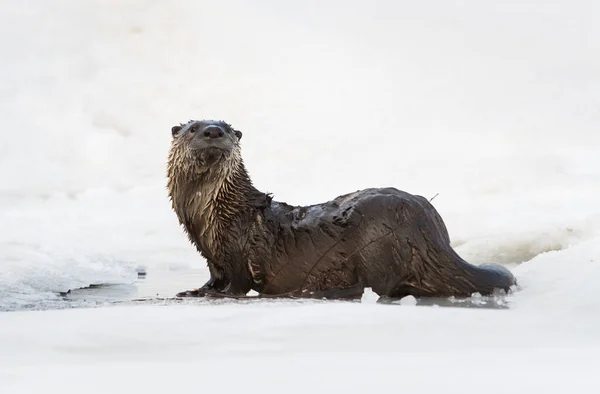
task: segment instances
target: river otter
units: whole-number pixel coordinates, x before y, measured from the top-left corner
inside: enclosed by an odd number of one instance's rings
[[[179,296],[203,296],[207,295],[242,296],[253,290],[264,296],[282,296],[332,298],[357,298],[366,286],[382,297],[399,298],[410,295],[417,297],[468,297],[474,292],[489,296],[497,289],[508,291],[517,282],[509,270],[499,265],[490,264],[475,266],[466,262],[452,249],[446,227],[441,217],[427,199],[392,188],[371,188],[343,195],[325,203],[308,206],[293,206],[273,200],[271,195],[261,192],[254,187],[243,162],[240,147],[242,133],[223,121],[201,120],[173,126],[167,171],[169,196],[174,210],[190,241],[207,261],[211,278],[201,288],[176,294]]]

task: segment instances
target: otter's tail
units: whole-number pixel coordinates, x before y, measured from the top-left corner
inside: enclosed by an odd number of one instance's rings
[[[429,272],[429,277],[439,279],[431,281],[436,284],[428,289],[422,289],[425,293],[444,294],[459,296],[469,296],[474,293],[479,293],[483,295],[493,295],[499,288],[507,292],[517,284],[516,279],[510,271],[501,265],[490,263],[477,266],[463,260],[451,246],[448,231],[440,215],[429,201],[421,197],[419,206],[410,206],[419,217],[415,222],[420,231],[409,232],[408,234],[419,253],[418,264],[411,264],[417,275],[422,276],[421,272],[425,267]]]
[[[464,268],[466,272],[473,289],[472,293],[479,293],[482,295],[492,295],[496,290],[501,289],[507,292],[514,286],[518,284],[515,277],[506,267],[493,263],[488,263],[477,266],[464,262],[463,268]]]

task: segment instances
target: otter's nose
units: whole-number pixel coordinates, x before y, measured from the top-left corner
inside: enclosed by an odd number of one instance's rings
[[[221,127],[214,125],[209,125],[202,130],[202,134],[204,137],[211,138],[219,138],[223,136],[224,135],[224,131]]]

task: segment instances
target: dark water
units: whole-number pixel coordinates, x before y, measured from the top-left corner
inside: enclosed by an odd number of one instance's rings
[[[432,298],[418,299],[416,302],[416,306],[442,307],[465,308],[492,309],[510,309],[510,303],[507,296],[503,295],[498,296],[480,297],[475,297],[462,299],[448,298]],[[401,301],[397,299],[380,298],[378,301],[379,304],[392,305],[401,305]]]
[[[150,270],[139,275],[137,281],[131,284],[111,285],[98,284],[82,289],[74,289],[65,294],[61,294],[57,299],[20,307],[15,309],[37,310],[98,307],[114,306],[126,304],[170,304],[193,303],[197,304],[214,303],[293,302],[311,303],[328,302],[360,302],[360,300],[352,301],[297,300],[283,299],[207,299],[195,298],[175,299],[175,295],[180,291],[192,289],[202,286],[208,278],[206,269],[186,269],[173,270]],[[425,307],[481,308],[490,309],[506,309],[510,306],[506,296],[499,295],[491,297],[476,297],[464,299],[440,298],[420,299],[416,301],[416,306]],[[397,299],[379,298],[377,304],[402,307],[401,301]]]
[[[143,303],[148,304],[165,303],[203,303],[207,302],[218,303],[280,302],[296,302],[295,300],[283,299],[279,300],[267,299],[190,299],[178,300],[173,298],[176,293],[185,289],[190,289],[201,286],[206,279],[203,273],[193,272],[186,272],[185,274],[170,281],[163,276],[156,278],[149,276],[140,278],[134,285],[104,286],[96,286],[71,292],[66,298],[75,302],[80,301],[100,303]],[[464,299],[446,298],[429,298],[416,300],[416,306],[425,307],[444,307],[490,309],[507,309],[511,306],[506,295],[497,295],[488,297],[473,297]],[[403,307],[401,300],[381,297],[377,300],[377,304]],[[326,302],[318,300],[302,300],[299,302]],[[360,302],[360,299],[355,301],[334,301],[337,302]]]
[[[178,292],[199,287],[203,285],[208,278],[206,270],[185,269],[176,271],[168,270],[152,270],[138,276],[137,280],[134,284],[112,285],[93,285],[87,288],[73,290],[63,296],[64,300],[75,303],[111,303],[145,299],[164,299],[173,298]]]

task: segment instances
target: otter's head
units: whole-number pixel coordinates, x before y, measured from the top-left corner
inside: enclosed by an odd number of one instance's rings
[[[232,128],[230,125],[223,121],[205,120],[192,120],[187,123],[172,127],[172,151],[179,160],[183,161],[187,168],[193,167],[203,172],[223,165],[233,157],[239,156],[239,142],[242,136],[241,132]]]

